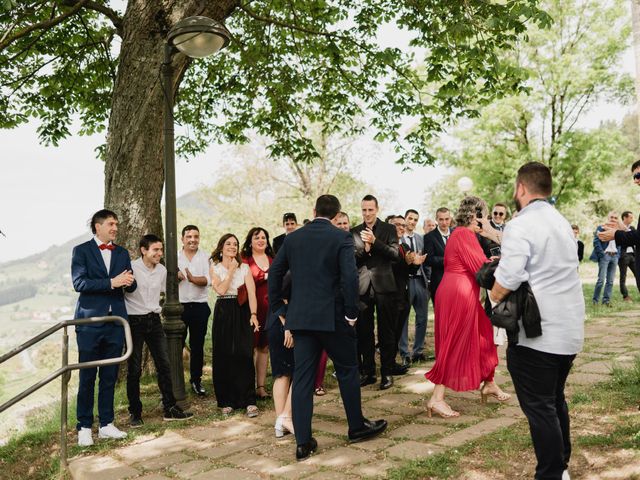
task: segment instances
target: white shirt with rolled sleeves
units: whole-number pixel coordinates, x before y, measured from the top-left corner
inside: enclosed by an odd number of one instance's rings
[[[566,355],[577,354],[583,348],[585,308],[581,282],[578,273],[578,260],[575,240],[570,224],[555,208],[545,201],[534,201],[519,212],[517,216],[506,225],[501,246],[501,258],[494,277],[502,287],[514,291],[525,281],[529,282],[541,314],[542,335],[534,338],[527,338],[520,321],[519,345],[548,353]]]
[[[160,300],[160,294],[166,290],[166,278],[167,274],[166,267],[161,264],[157,264],[154,269],[149,269],[143,262],[141,257],[130,263],[137,283],[137,288],[133,293],[125,292],[125,302],[128,315],[145,315],[151,313],[161,313]]]
[[[211,284],[211,280],[209,272],[209,256],[203,250],[199,249],[190,261],[184,254],[183,250],[180,250],[178,257],[178,268],[185,278],[185,279],[179,282],[179,301],[182,303],[207,303],[208,299],[208,288]],[[186,271],[187,267],[193,276],[203,276],[207,278],[207,286],[198,286],[190,282],[186,278]]]

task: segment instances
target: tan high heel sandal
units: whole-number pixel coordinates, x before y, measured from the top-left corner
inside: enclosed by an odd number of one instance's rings
[[[432,418],[432,414],[434,413],[445,419],[459,417],[460,413],[454,410],[442,400],[443,401],[437,401],[432,404],[427,404],[427,414],[429,418]],[[447,407],[448,411],[445,409],[437,407],[438,404],[443,404]]]

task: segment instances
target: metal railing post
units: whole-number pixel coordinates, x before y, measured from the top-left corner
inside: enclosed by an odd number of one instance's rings
[[[60,470],[60,478],[63,479],[68,466],[67,444],[68,402],[68,385],[70,378],[70,372],[65,369],[68,365],[68,337],[67,326],[64,326],[62,340],[62,367],[66,371],[61,376],[61,400],[60,404],[61,412],[60,453],[61,451]]]

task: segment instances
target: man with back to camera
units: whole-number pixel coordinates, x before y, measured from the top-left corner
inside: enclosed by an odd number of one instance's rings
[[[118,217],[113,211],[104,209],[95,213],[91,220],[91,229],[94,235],[92,239],[75,247],[72,254],[71,269],[72,282],[75,290],[79,295],[75,312],[75,318],[84,318],[114,315],[127,319],[127,314],[124,298],[124,292],[133,292],[136,288],[129,255],[126,249],[113,243],[116,239],[118,228]],[[96,376],[99,372],[98,410],[99,420],[98,438],[122,439],[128,435],[114,426],[114,392],[118,371],[118,365],[109,365],[95,368],[80,369],[77,399],[77,415],[78,445],[84,447],[93,445],[92,428],[94,418],[93,413]],[[124,343],[124,334],[123,327],[113,322],[107,322],[87,325],[79,325],[75,328],[77,340],[79,363],[118,357],[122,354]]]
[[[144,423],[142,417],[142,404],[140,400],[140,380],[142,368],[143,344],[147,344],[155,366],[158,386],[161,393],[164,413],[163,417],[166,421],[187,419],[193,416],[190,412],[185,412],[176,404],[171,378],[167,343],[160,317],[160,295],[166,291],[167,268],[160,263],[163,255],[163,244],[160,238],[152,234],[142,236],[139,245],[140,257],[131,263],[137,286],[135,292],[125,293],[125,300],[132,337],[133,351],[128,361],[127,380],[127,396],[129,403],[130,427],[141,427]]]
[[[211,283],[209,271],[209,259],[207,254],[199,248],[200,234],[198,227],[194,225],[187,225],[182,230],[182,240],[183,248],[179,251],[178,258],[179,299],[183,307],[182,320],[186,324],[185,337],[189,334],[190,358],[190,384],[193,392],[199,396],[206,396],[206,391],[202,385],[201,381],[204,362],[204,342],[207,331],[208,319],[211,313],[208,303],[208,287]]]
[[[284,214],[282,223],[285,231],[283,234],[274,237],[272,247],[273,245],[274,254],[276,254],[282,245],[286,236],[294,231],[298,228],[297,218],[295,213],[288,212]]]
[[[377,317],[378,344],[380,349],[381,377],[380,390],[389,389],[393,384],[393,372],[398,342],[395,324],[398,320],[395,305],[396,286],[391,264],[399,259],[398,239],[395,227],[377,218],[379,208],[377,199],[372,195],[366,195],[361,202],[363,223],[351,229],[354,238],[356,261],[359,277],[360,313],[357,325],[358,343],[358,353],[361,364],[361,386],[365,386],[376,382],[374,317],[374,309]]]
[[[501,301],[511,292],[517,290],[521,283],[527,281],[535,297],[540,314],[542,335],[527,339],[521,320],[517,345],[510,343],[507,349],[507,364],[520,405],[528,421],[537,461],[535,478],[539,480],[562,480],[570,478],[567,470],[571,452],[569,412],[564,393],[565,383],[573,362],[583,345],[585,308],[581,282],[579,276],[576,244],[570,224],[546,199],[552,192],[551,170],[541,162],[529,162],[518,170],[513,196],[519,214],[505,228],[501,246],[501,258],[495,274],[495,284],[489,295],[493,305]]]
[[[418,261],[412,264],[409,269],[408,286],[408,297],[409,307],[404,318],[400,319],[402,327],[399,343],[399,350],[404,366],[408,366],[412,361],[421,361],[426,359],[423,352],[426,334],[429,296],[427,288],[427,276],[423,269],[423,263],[426,257],[417,255]],[[409,246],[411,252],[418,254],[424,250],[424,241],[422,236],[415,231],[419,218],[418,212],[413,209],[407,209],[404,219],[406,224],[402,242]],[[409,352],[408,337],[408,326],[411,306],[415,312],[415,333],[414,342],[411,355]]]
[[[383,432],[388,424],[385,420],[369,421],[362,414],[359,381],[355,325],[358,314],[358,279],[354,255],[354,245],[352,235],[332,225],[331,221],[340,211],[340,202],[334,195],[321,195],[316,201],[313,221],[303,228],[291,233],[272,263],[268,280],[270,308],[276,314],[284,318],[286,328],[292,332],[294,340],[294,375],[292,387],[292,405],[294,429],[297,445],[295,458],[299,461],[308,458],[317,448],[317,441],[312,437],[311,426],[313,411],[313,388],[315,374],[322,349],[326,350],[334,365],[349,426],[348,437],[351,442],[367,440]],[[282,282],[288,270],[291,275],[291,297],[286,306],[282,294]]]

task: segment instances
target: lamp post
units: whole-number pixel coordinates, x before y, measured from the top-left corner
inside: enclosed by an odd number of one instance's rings
[[[457,182],[457,185],[459,189],[465,196],[470,192],[473,187],[473,183],[472,179],[466,176],[462,176]]]
[[[203,58],[213,54],[226,46],[230,38],[229,32],[222,24],[206,17],[194,16],[178,21],[168,34],[164,50],[164,57],[162,65],[162,84],[164,101],[163,154],[165,181],[165,259],[167,271],[166,300],[163,308],[164,318],[163,326],[167,336],[173,390],[177,401],[182,407],[186,398],[182,357],[184,324],[181,319],[182,307],[179,301],[178,288],[176,199],[175,184],[175,162],[173,105],[174,94],[172,86],[174,72],[172,60],[174,54],[180,52],[192,58]]]

